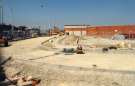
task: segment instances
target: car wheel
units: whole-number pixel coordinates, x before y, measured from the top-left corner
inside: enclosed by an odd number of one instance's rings
[[[7,47],[8,45],[8,41],[5,41],[4,46]]]

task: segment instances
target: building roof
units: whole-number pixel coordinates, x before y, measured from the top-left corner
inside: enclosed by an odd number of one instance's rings
[[[76,25],[63,25],[66,26],[92,26],[90,25],[83,24],[80,24]]]
[[[82,26],[95,27],[125,27],[126,26],[126,27],[130,26],[134,26],[135,28],[135,24],[131,25],[95,25],[96,26],[91,25],[82,24],[78,25],[63,25],[66,26]]]

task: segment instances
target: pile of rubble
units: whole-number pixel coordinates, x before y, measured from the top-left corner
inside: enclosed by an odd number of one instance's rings
[[[18,72],[18,71],[14,69],[9,67],[9,71],[6,70],[5,72],[5,68],[4,68],[6,63],[8,62],[6,61],[9,61],[13,58],[9,57],[9,58],[5,60],[0,63],[0,86],[37,86],[40,82],[41,80],[37,78],[35,78],[31,76],[26,76],[21,74],[21,71]]]
[[[8,85],[16,86],[37,86],[40,82],[41,80],[40,79],[32,78],[32,76],[24,77],[26,76],[20,76],[22,75],[18,76],[20,75],[16,75],[11,77],[6,77],[6,79],[5,80],[0,82],[0,86],[10,86]]]

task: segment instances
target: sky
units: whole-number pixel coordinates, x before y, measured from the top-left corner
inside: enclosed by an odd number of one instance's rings
[[[120,25],[135,24],[135,0],[3,0],[2,4],[4,8],[4,22],[8,24],[21,25],[25,25],[28,27],[36,27],[41,26],[42,29],[46,29],[51,27],[55,25],[61,27],[62,29],[64,25],[71,24],[82,24],[97,25]]]

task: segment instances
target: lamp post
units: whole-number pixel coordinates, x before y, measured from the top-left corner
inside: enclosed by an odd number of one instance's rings
[[[3,24],[3,8],[0,4],[0,24]]]

